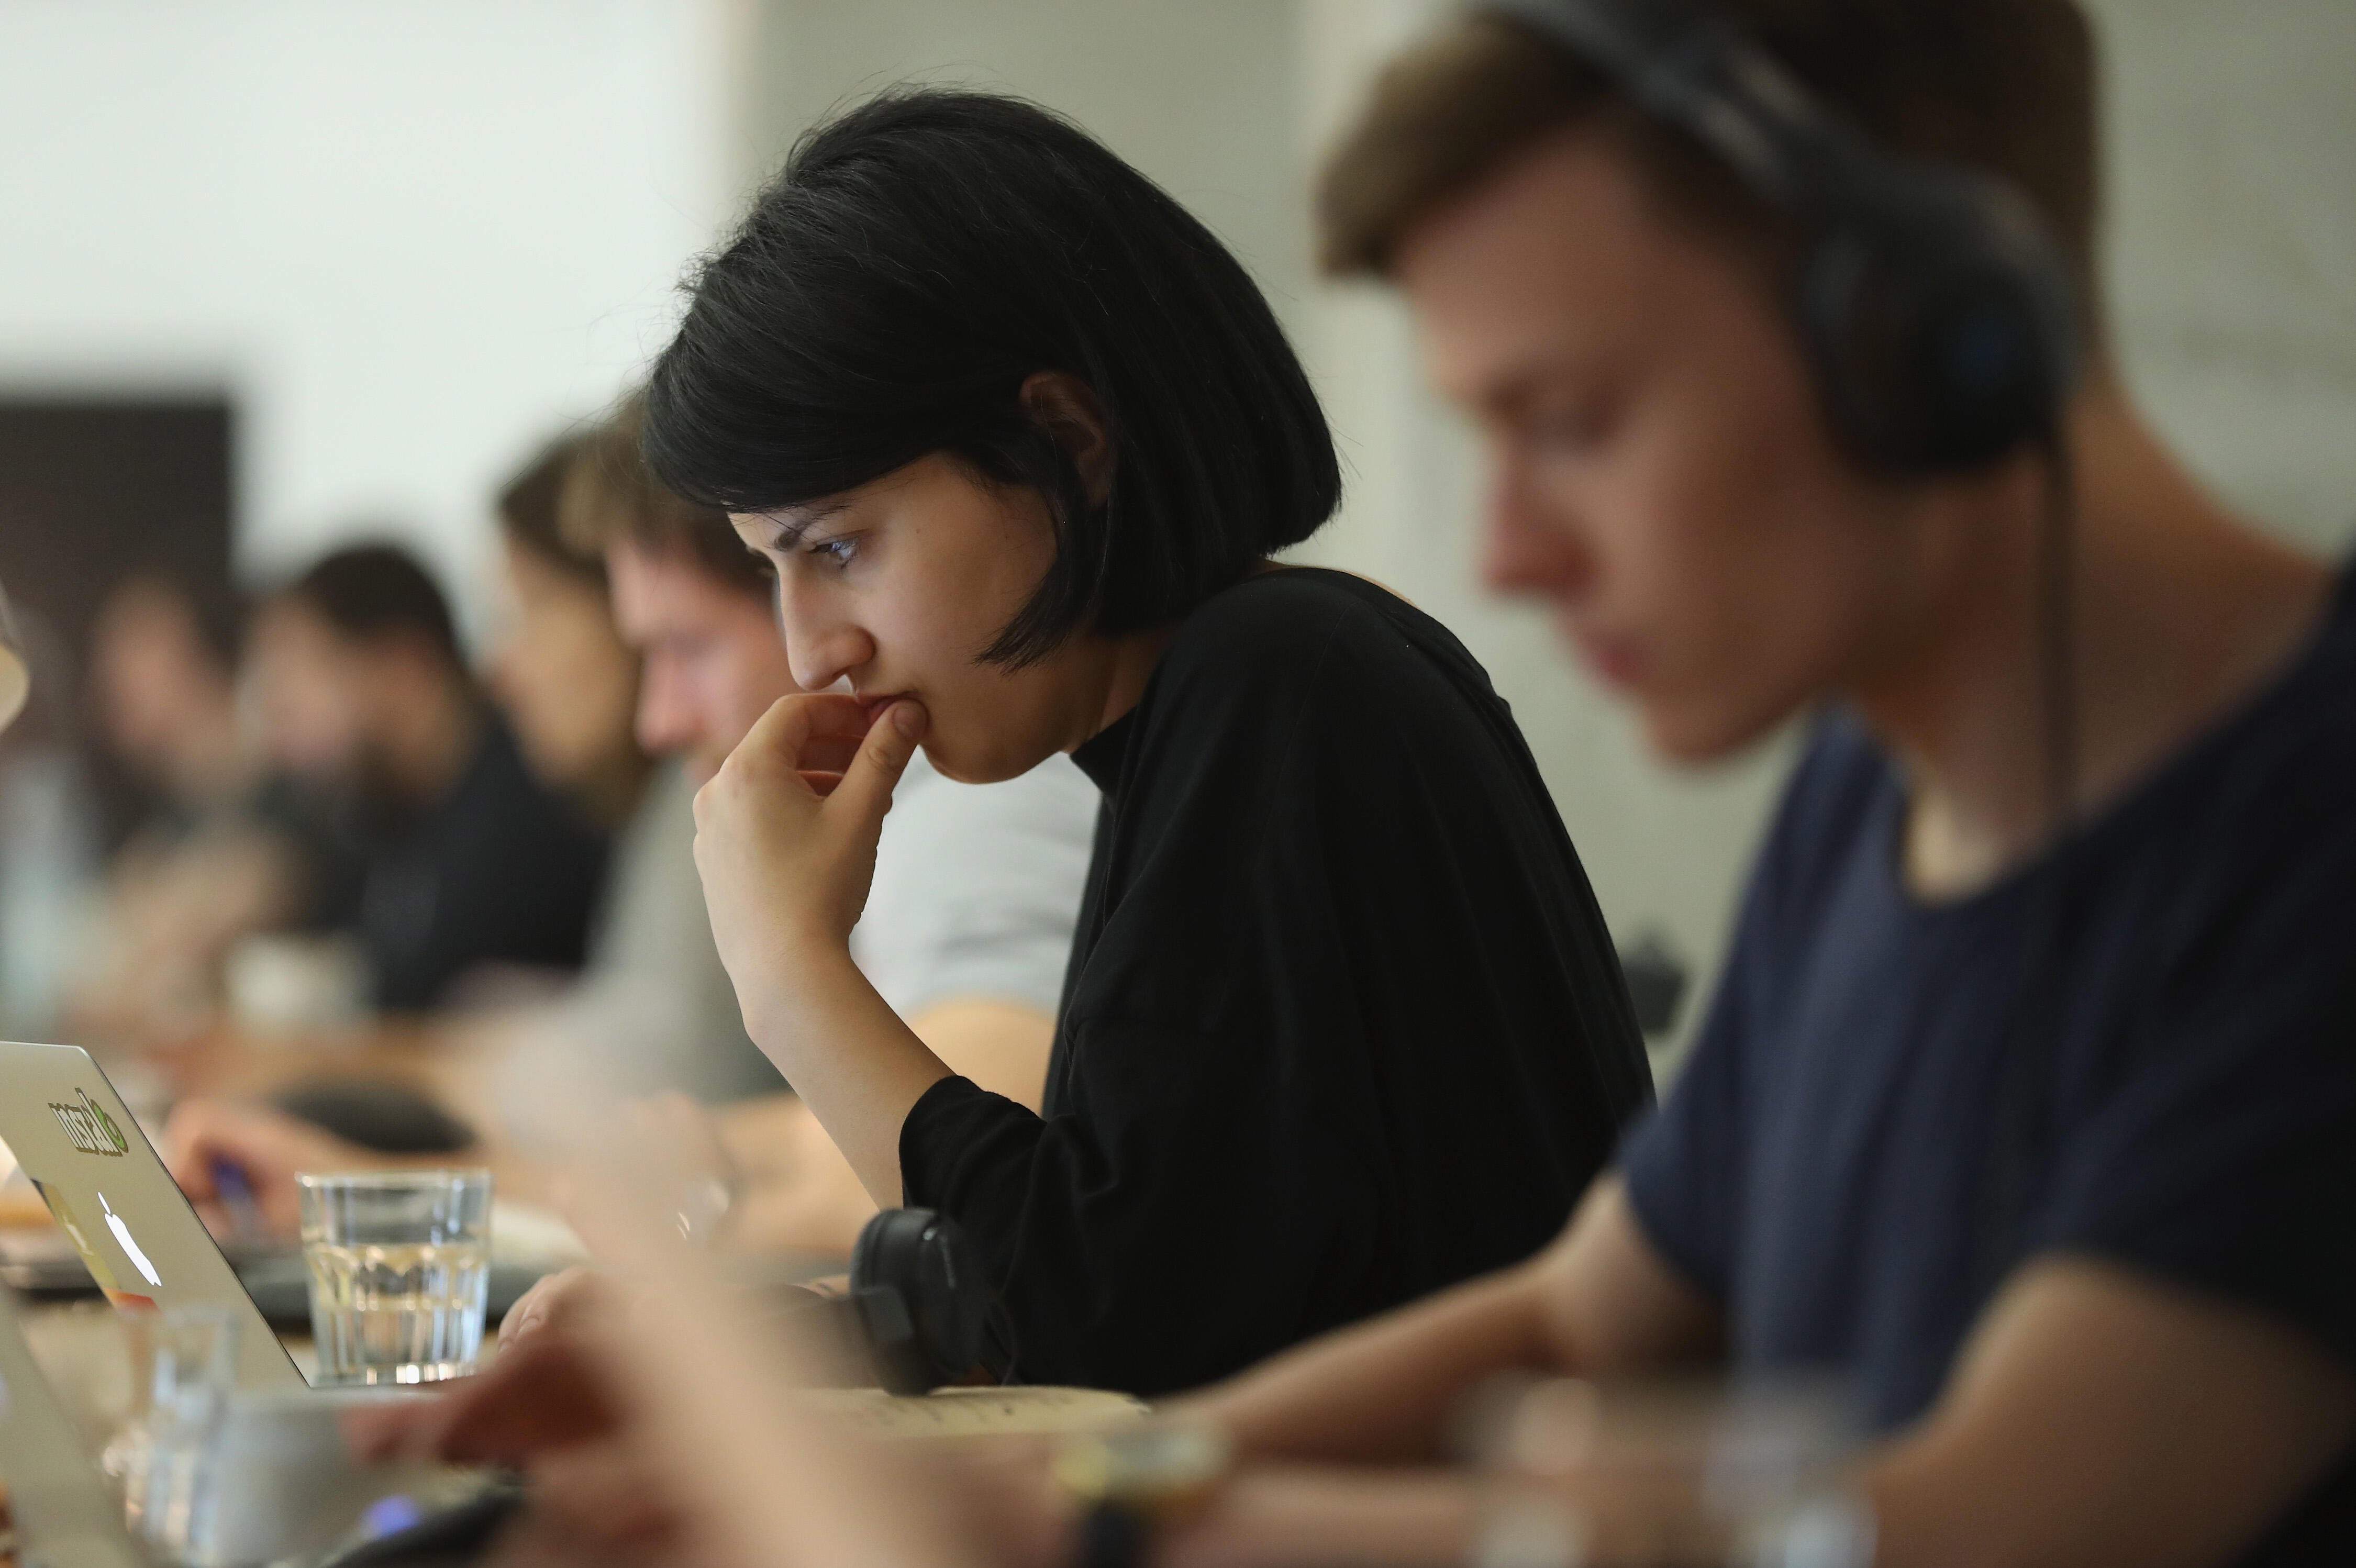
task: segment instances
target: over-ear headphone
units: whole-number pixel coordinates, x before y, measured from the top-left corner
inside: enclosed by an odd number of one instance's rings
[[[1791,306],[1831,424],[1846,449],[1863,465],[1886,473],[1923,475],[1975,469],[2055,430],[2079,366],[2077,315],[2071,269],[2025,199],[2001,180],[1976,170],[1900,154],[1878,145],[1831,111],[1733,20],[1695,0],[1478,0],[1475,9],[1516,22],[1610,76],[1646,114],[1686,132],[1729,166],[1748,190],[1801,224],[1804,247]]]
[[[992,1384],[1011,1381],[1013,1359],[1012,1333],[999,1303],[967,1249],[954,1222],[928,1208],[885,1209],[868,1221],[853,1246],[850,1299],[858,1316],[877,1382],[893,1393],[919,1393],[948,1384]]]

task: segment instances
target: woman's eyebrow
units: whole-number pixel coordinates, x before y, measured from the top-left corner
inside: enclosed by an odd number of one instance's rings
[[[841,514],[851,505],[847,499],[837,499],[833,501],[817,504],[807,510],[799,510],[790,521],[772,513],[769,520],[778,532],[767,547],[781,552],[793,550],[816,527]]]

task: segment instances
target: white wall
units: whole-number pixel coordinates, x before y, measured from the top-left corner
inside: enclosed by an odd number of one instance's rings
[[[2338,0],[2094,0],[2106,68],[2109,209],[2108,285],[2124,360],[2137,393],[2198,468],[2233,501],[2291,536],[2339,553],[2356,537],[2356,4]]]
[[[594,410],[659,339],[682,259],[706,242],[731,194],[723,61],[729,9],[715,0],[0,0],[0,392],[228,387],[240,400],[240,564],[253,575],[290,568],[356,518],[396,522],[464,585],[478,560],[489,489],[558,420]]]
[[[1310,288],[1306,228],[1299,199],[1302,153],[1298,100],[1302,69],[1291,0],[767,0],[759,6],[743,81],[744,133],[737,145],[748,182],[774,171],[795,134],[833,107],[906,79],[1014,92],[1070,114],[1184,203],[1249,265],[1283,316],[1298,309]]]

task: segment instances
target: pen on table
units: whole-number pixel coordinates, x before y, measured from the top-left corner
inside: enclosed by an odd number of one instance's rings
[[[209,1169],[214,1191],[230,1222],[232,1240],[242,1245],[259,1245],[268,1238],[268,1228],[262,1214],[246,1171],[235,1162],[218,1154],[210,1158]]]

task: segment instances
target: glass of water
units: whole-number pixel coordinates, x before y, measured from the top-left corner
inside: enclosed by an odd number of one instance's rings
[[[207,1559],[221,1499],[217,1486],[217,1441],[234,1385],[239,1321],[226,1307],[185,1305],[164,1311],[146,1326],[146,1401],[134,1451],[124,1466],[126,1523],[168,1563],[198,1563]]]
[[[1465,1426],[1491,1475],[1473,1559],[1474,1568],[1862,1568],[1873,1556],[1874,1525],[1870,1509],[1848,1485],[1847,1466],[1859,1442],[1848,1399],[1834,1380],[1794,1376],[1723,1385],[1676,1381],[1604,1383],[1559,1379],[1490,1387]]]
[[[309,1275],[313,1326],[323,1384],[415,1384],[469,1374],[477,1364],[487,1293],[491,1175],[485,1169],[298,1175],[304,1249]]]

